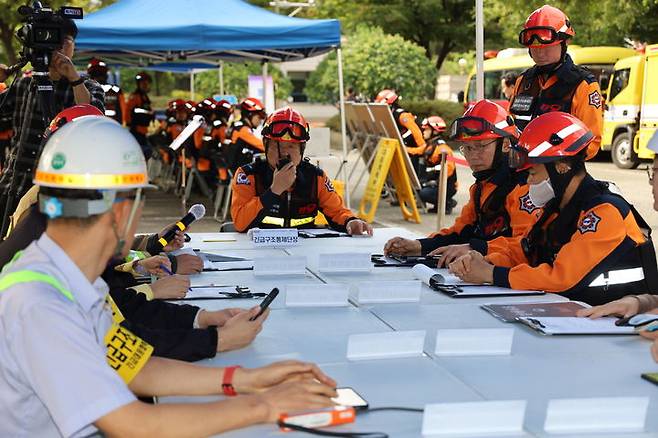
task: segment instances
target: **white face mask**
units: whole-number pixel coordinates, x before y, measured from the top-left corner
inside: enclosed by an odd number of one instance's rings
[[[555,192],[548,178],[540,183],[534,184],[529,185],[529,197],[532,203],[537,207],[542,207],[546,205],[549,201],[555,197]]]

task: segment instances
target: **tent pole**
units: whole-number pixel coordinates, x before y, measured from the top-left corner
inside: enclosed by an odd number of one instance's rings
[[[484,99],[484,68],[483,64],[484,60],[484,39],[483,16],[483,0],[475,0],[476,14],[476,82],[477,100],[481,100]]]
[[[190,75],[190,100],[195,101],[195,74],[194,70],[191,70]]]
[[[268,63],[269,62],[265,61],[262,64],[262,72],[263,94],[263,104],[265,108],[266,112],[267,110],[267,83],[268,67]]]
[[[219,78],[219,85],[220,95],[224,96],[225,95],[224,88],[223,63],[223,61],[220,61],[219,64],[218,72]]]
[[[341,132],[343,156],[342,164],[344,185],[344,197],[347,208],[351,208],[350,191],[349,185],[348,168],[347,155],[348,157],[346,130],[345,107],[345,99],[343,73],[342,56],[342,51],[339,46],[336,50],[337,54],[338,68],[339,94],[341,121]]]

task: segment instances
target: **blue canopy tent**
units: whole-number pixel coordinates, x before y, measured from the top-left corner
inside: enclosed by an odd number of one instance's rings
[[[279,15],[239,0],[121,0],[88,16],[78,23],[79,33],[76,39],[76,52],[81,59],[94,56],[101,57],[111,64],[152,66],[177,64],[179,69],[192,69],[191,64],[200,63],[218,68],[222,61],[262,61],[265,77],[268,63],[297,60],[335,50],[338,56],[338,75],[341,105],[343,140],[343,169],[347,204],[349,200],[346,163],[347,147],[345,132],[342,69],[342,59],[340,47],[340,22],[336,20],[312,20]]]

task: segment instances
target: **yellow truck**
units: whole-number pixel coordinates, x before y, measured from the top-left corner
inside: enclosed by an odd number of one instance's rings
[[[506,49],[498,53],[496,58],[484,60],[484,97],[507,107],[508,103],[502,94],[501,85],[501,79],[503,75],[509,72],[521,73],[535,64],[532,60],[525,49]],[[634,50],[628,48],[603,46],[589,47],[584,47],[576,45],[569,45],[568,52],[576,64],[589,68],[602,85],[602,89],[606,89],[608,80],[616,62],[623,58],[627,58],[636,54]],[[473,69],[468,78],[462,101],[467,105],[476,102],[475,70]]]
[[[646,46],[645,54],[639,54],[619,60],[614,66],[614,70],[610,79],[606,94],[606,109],[604,115],[604,126],[602,138],[602,149],[611,151],[612,160],[619,168],[636,168],[642,159],[653,159],[654,153],[647,148],[647,143],[658,127],[658,44]]]

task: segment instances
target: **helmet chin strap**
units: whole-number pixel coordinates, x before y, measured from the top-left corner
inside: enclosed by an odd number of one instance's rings
[[[570,160],[569,164],[570,168],[566,173],[559,173],[556,167],[556,162],[546,163],[545,166],[549,175],[549,179],[554,190],[558,205],[561,203],[567,188],[573,178],[580,170],[584,168],[584,163],[581,161]]]
[[[141,200],[142,190],[141,188],[137,190],[136,195],[132,205],[130,214],[123,231],[120,236],[117,230],[117,224],[113,215],[112,224],[113,231],[117,240],[117,244],[113,254],[113,258],[120,258],[122,254],[126,241],[127,233],[131,228],[133,222],[136,215],[137,210]]]

